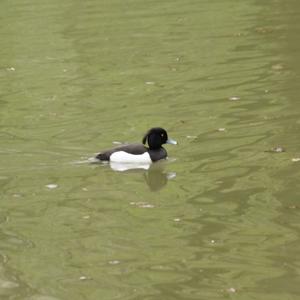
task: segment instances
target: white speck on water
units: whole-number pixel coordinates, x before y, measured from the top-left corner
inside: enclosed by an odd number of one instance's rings
[[[118,145],[122,145],[124,143],[117,141],[113,141],[112,144]]]
[[[88,215],[86,215],[81,218],[85,219],[90,219],[90,216]]]
[[[299,208],[295,205],[292,205],[287,208],[291,209],[295,209]]]
[[[240,100],[240,97],[236,96],[232,96],[228,99],[231,101],[236,101]]]
[[[299,162],[300,160],[300,158],[292,158],[292,161],[295,162]]]
[[[211,240],[211,244],[215,244],[215,240]]]
[[[154,85],[156,83],[152,81],[148,81],[146,82],[145,83],[145,84],[150,85]]]
[[[86,280],[89,279],[85,276],[80,276],[79,279],[82,280]]]
[[[63,72],[67,72],[67,69],[63,69]]]
[[[144,204],[139,204],[138,207],[143,208],[154,208],[154,205],[146,203]]]
[[[226,128],[218,128],[219,133],[220,132],[222,132],[226,131]]]
[[[88,189],[86,188],[82,188],[83,191],[88,191]]]
[[[173,220],[176,222],[180,222],[182,220],[179,218],[174,218]]]
[[[58,187],[58,185],[56,184],[49,184],[45,186],[50,189],[54,189]]]
[[[7,68],[7,71],[15,71],[15,68],[14,67],[11,67]]]
[[[130,205],[133,205],[140,208],[154,208],[154,205],[144,202],[130,202]]]
[[[168,180],[172,180],[172,179],[176,178],[176,172],[168,172],[166,176]]]
[[[235,293],[236,291],[236,289],[232,287],[230,288],[229,289],[228,287],[227,292],[231,293]]]
[[[275,149],[277,153],[278,152],[285,152],[284,148],[280,147],[279,147]]]
[[[118,260],[113,260],[108,262],[110,263],[108,264],[115,265],[120,264],[120,261]]]
[[[197,136],[189,135],[188,135],[185,137],[189,139],[193,139],[197,138]]]
[[[284,148],[280,146],[276,146],[276,147],[271,148],[269,152],[280,153],[285,152],[285,149]]]

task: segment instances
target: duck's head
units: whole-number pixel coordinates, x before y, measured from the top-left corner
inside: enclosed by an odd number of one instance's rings
[[[171,139],[168,138],[168,135],[165,129],[158,127],[154,128],[151,128],[145,135],[142,140],[143,144],[146,144],[146,141],[148,144],[150,149],[153,150],[161,148],[162,145],[165,144],[172,144],[176,145],[177,143],[175,140]]]

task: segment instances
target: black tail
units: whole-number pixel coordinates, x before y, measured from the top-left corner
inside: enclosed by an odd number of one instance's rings
[[[95,158],[100,160],[103,161],[108,161],[109,159],[109,155],[106,153],[99,153]]]

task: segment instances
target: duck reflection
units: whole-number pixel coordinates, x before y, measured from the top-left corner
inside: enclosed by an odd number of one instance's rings
[[[157,191],[161,189],[166,185],[168,181],[176,177],[176,172],[165,172],[166,161],[161,161],[150,164],[134,164],[110,162],[110,166],[112,170],[120,172],[135,172],[139,171],[143,173],[143,176],[147,184],[152,191]]]

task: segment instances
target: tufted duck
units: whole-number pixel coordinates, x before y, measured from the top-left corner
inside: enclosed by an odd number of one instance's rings
[[[124,145],[108,150],[101,152],[95,158],[101,161],[107,161],[125,163],[149,163],[157,161],[163,159],[167,158],[167,154],[166,150],[161,146],[164,144],[177,144],[176,140],[168,139],[167,131],[162,128],[158,127],[156,128],[152,128],[147,132],[143,138],[142,143],[144,144],[132,144]],[[145,146],[146,142],[148,143],[149,147]]]

